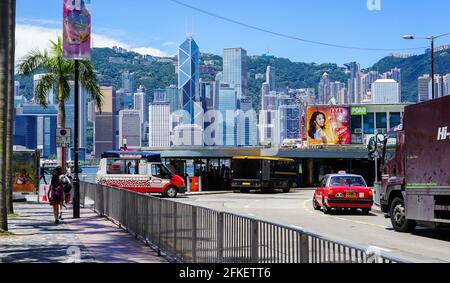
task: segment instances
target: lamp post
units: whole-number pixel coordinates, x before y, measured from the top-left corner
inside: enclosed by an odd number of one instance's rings
[[[78,173],[79,171],[79,60],[75,60],[75,77],[74,110],[74,132],[75,130],[74,137],[74,163],[73,186],[74,192],[73,201],[73,218],[76,219],[80,218],[80,182]]]
[[[403,39],[408,40],[421,39],[430,40],[431,42],[431,69],[432,95],[432,99],[436,98],[435,97],[435,93],[434,88],[435,90],[434,75],[434,40],[441,37],[445,36],[450,35],[450,33],[446,33],[444,34],[438,35],[436,36],[420,37],[415,36],[411,35],[405,35],[404,34]]]

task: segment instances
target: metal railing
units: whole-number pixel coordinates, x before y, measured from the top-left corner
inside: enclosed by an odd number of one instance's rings
[[[163,252],[181,262],[194,263],[370,263],[405,263],[410,261],[389,255],[382,251],[348,244],[294,228],[231,213],[227,213],[190,205],[120,189],[85,182],[81,182],[80,188],[81,194],[81,204],[85,205],[85,199],[88,198],[94,201],[94,210],[99,214],[107,217],[116,222],[122,227],[156,247],[159,253]]]

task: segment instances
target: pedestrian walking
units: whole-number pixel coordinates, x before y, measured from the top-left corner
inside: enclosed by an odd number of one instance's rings
[[[48,184],[46,180],[45,175],[47,173],[45,169],[45,165],[43,164],[40,168],[40,180],[43,179],[46,186]]]
[[[62,203],[64,200],[64,192],[63,187],[60,180],[60,176],[63,175],[63,169],[60,165],[54,169],[52,173],[52,177],[48,192],[48,197],[50,204],[53,208],[54,216],[56,225],[59,224],[60,212],[60,207]]]

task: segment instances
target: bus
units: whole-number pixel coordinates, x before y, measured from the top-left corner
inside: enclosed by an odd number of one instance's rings
[[[231,185],[234,192],[248,192],[251,190],[258,190],[264,192],[272,192],[275,190],[281,190],[286,193],[290,192],[291,189],[297,187],[297,182],[299,171],[299,164],[294,159],[270,157],[242,156],[237,156],[232,158],[232,178]]]

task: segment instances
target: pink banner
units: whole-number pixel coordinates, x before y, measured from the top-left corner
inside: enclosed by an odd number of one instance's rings
[[[89,8],[90,0],[63,0],[63,48],[64,58],[71,59],[90,60],[91,56],[91,16]]]

